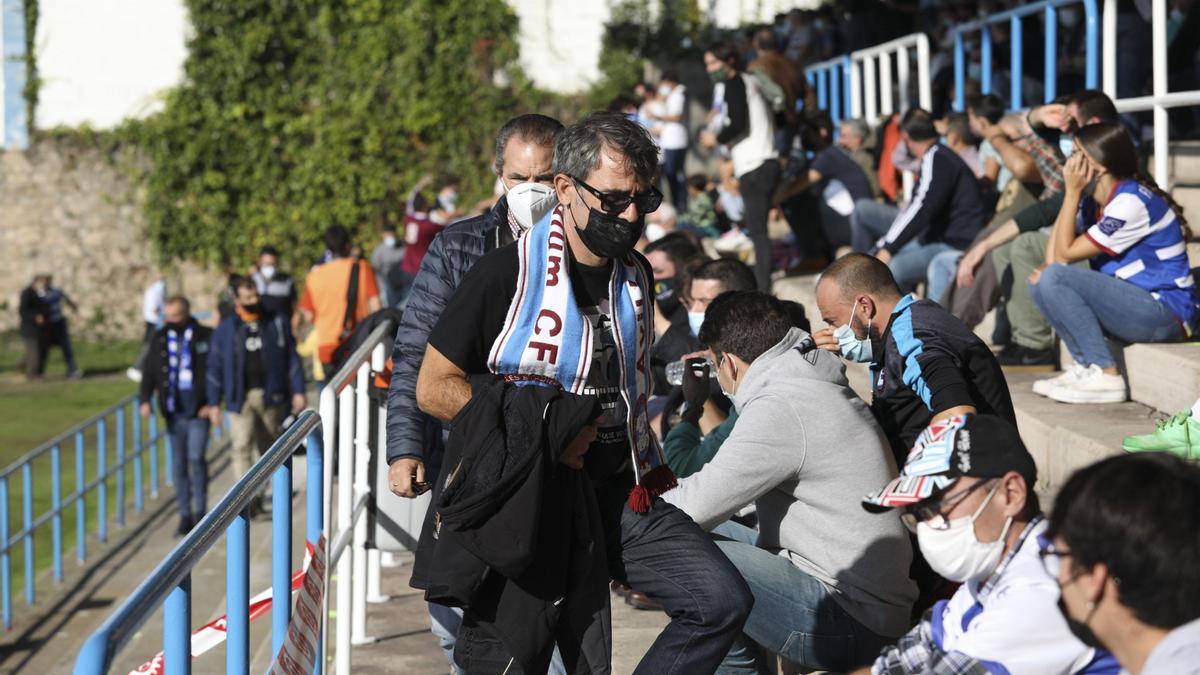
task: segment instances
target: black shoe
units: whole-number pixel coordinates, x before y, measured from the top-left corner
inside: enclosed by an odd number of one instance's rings
[[[187,535],[190,531],[192,529],[193,523],[191,516],[181,517],[176,533],[176,536],[181,537]]]
[[[997,358],[1000,365],[1011,367],[1046,366],[1054,367],[1055,362],[1053,349],[1046,349],[1042,350],[1028,348],[1013,342],[1007,345],[999,354]]]

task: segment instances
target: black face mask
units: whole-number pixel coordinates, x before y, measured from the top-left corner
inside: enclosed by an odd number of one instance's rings
[[[1107,649],[1099,640],[1086,622],[1076,620],[1071,617],[1061,595],[1058,601],[1058,608],[1067,624],[1070,631],[1077,639],[1087,646],[1096,649]]]
[[[663,279],[655,282],[655,300],[660,310],[667,315],[672,315],[682,307],[682,305],[674,289],[675,279]]]
[[[589,215],[586,229],[579,229],[576,222],[577,232],[584,244],[593,254],[604,258],[619,259],[633,249],[640,237],[644,227],[644,215],[640,214],[635,222],[630,222],[618,217],[609,215],[588,206]]]
[[[257,303],[242,306],[243,311],[252,314],[260,314],[262,310],[262,306],[261,302]]]
[[[181,333],[185,331],[188,325],[187,322],[181,322],[179,323],[166,323],[165,326],[167,329],[178,333]]]

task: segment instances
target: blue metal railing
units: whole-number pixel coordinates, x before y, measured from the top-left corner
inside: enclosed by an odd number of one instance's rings
[[[191,655],[191,570],[223,535],[226,540],[226,589],[227,623],[226,672],[247,673],[249,668],[249,505],[271,480],[272,492],[271,534],[272,540],[272,638],[273,654],[282,645],[290,617],[291,580],[292,486],[291,461],[293,453],[320,424],[320,416],[308,409],[291,425],[192,531],[188,534],[88,640],[76,660],[75,674],[105,674],[117,652],[159,607],[163,608],[164,665],[167,673],[190,673]],[[306,532],[310,542],[316,542],[322,533],[322,508],[311,508],[312,503],[321,504],[323,467],[321,452],[309,443],[306,456],[308,502]]]
[[[108,534],[109,482],[115,482],[114,522],[120,527],[125,524],[127,468],[132,464],[134,483],[134,510],[140,513],[144,508],[143,457],[148,454],[150,467],[149,487],[152,498],[158,495],[158,455],[162,452],[169,482],[171,459],[167,434],[160,433],[157,415],[149,417],[148,437],[138,414],[136,394],[131,394],[110,407],[44,443],[0,471],[0,602],[5,630],[11,629],[13,623],[11,558],[15,549],[22,548],[24,589],[27,605],[33,605],[36,598],[36,582],[43,570],[36,567],[35,542],[37,533],[48,524],[52,531],[51,539],[53,578],[56,583],[64,580],[63,513],[75,505],[75,549],[78,563],[87,563],[88,497],[94,493],[96,498],[95,533],[99,542],[106,543]],[[74,493],[63,496],[63,447],[74,439]],[[35,514],[35,491],[48,489],[34,481],[49,468],[51,506],[45,513]],[[10,535],[13,491],[11,483],[20,474],[20,530]],[[89,481],[88,471],[89,437],[96,470]],[[110,440],[115,448],[115,463],[109,464]],[[109,439],[109,419],[115,421],[115,434]],[[127,434],[126,415],[132,419],[132,434]]]
[[[1051,102],[1057,95],[1057,29],[1058,25],[1057,8],[1067,5],[1082,4],[1084,12],[1085,40],[1085,86],[1090,89],[1098,88],[1100,83],[1100,17],[1096,0],[1044,0],[955,26],[954,58],[955,110],[965,111],[965,87],[967,64],[963,34],[980,31],[981,89],[983,93],[992,93],[992,70],[993,50],[991,25],[1008,22],[1010,29],[1010,89],[1008,105],[1011,110],[1023,109],[1023,18],[1041,13],[1044,17],[1044,102]]]
[[[836,132],[840,122],[853,116],[851,112],[851,59],[848,54],[806,67],[806,75],[809,85],[816,88],[818,108],[829,112]]]

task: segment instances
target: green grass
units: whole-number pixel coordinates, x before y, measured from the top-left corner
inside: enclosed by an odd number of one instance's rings
[[[141,344],[132,340],[104,344],[78,343],[75,350],[78,364],[88,375],[81,380],[66,380],[60,351],[53,350],[45,381],[24,382],[14,367],[22,352],[19,338],[11,333],[0,335],[0,470],[62,432],[104,410],[136,391],[136,386],[122,374],[136,356]],[[52,509],[52,457],[49,451],[31,462],[32,520]],[[8,491],[8,533],[10,537],[22,529],[24,516],[23,472],[18,471],[0,483]],[[60,495],[64,501],[76,492],[77,477],[76,438],[71,436],[58,445],[61,470]],[[52,567],[53,526],[49,521],[34,532],[33,551],[35,578]],[[76,565],[77,506],[73,504],[63,512],[61,525],[64,567],[67,571]],[[20,616],[24,603],[25,542],[10,551],[14,615]],[[93,424],[83,433],[85,483],[99,475],[98,428]],[[115,413],[105,417],[105,465],[111,469],[117,462],[117,423]],[[106,519],[111,537],[118,507],[116,472],[106,482]],[[99,496],[94,489],[84,499],[88,537],[97,533]],[[126,406],[122,412],[124,419],[125,457],[132,457],[135,445],[133,416],[137,411]],[[131,461],[124,472],[124,505],[127,513],[134,511],[134,467]],[[144,492],[148,499],[150,484],[149,450],[145,451],[141,468]],[[165,440],[159,443],[158,481],[161,488],[165,478]],[[149,437],[149,423],[140,430],[144,439]],[[165,431],[165,424],[159,419],[159,432]]]

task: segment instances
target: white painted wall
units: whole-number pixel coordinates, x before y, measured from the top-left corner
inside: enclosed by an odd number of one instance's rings
[[[42,83],[35,123],[41,128],[88,124],[96,128],[111,128],[127,118],[144,116],[160,108],[162,92],[178,84],[182,77],[186,37],[191,27],[182,0],[40,0],[38,28],[35,43],[38,70]]]
[[[701,5],[701,9],[714,18],[714,23],[719,27],[729,29],[751,24],[766,24],[773,23],[776,13],[783,13],[795,8],[809,9],[814,8],[820,4],[819,0],[697,0]]]
[[[565,94],[581,92],[600,77],[598,65],[604,27],[611,14],[610,0],[506,0],[519,17],[520,66],[537,87]]]

